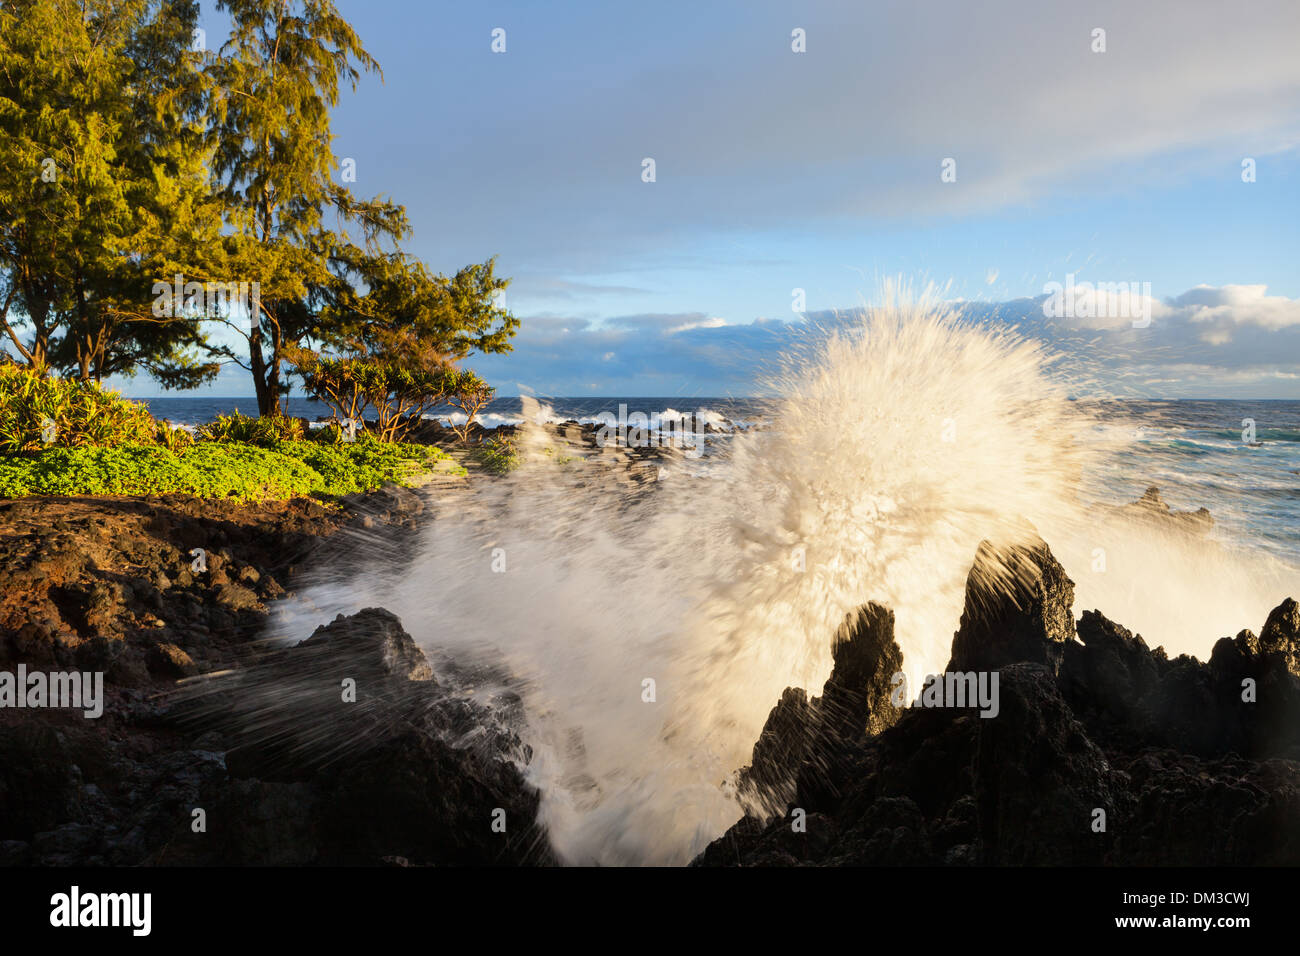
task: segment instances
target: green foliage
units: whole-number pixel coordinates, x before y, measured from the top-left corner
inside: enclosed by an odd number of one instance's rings
[[[165,422],[157,422],[156,441],[159,446],[175,453],[183,452],[192,446],[195,440],[193,434],[185,428],[172,427]]]
[[[479,449],[478,454],[479,459],[488,470],[496,474],[506,474],[519,468],[522,463],[522,459],[512,436],[497,436],[490,440]]]
[[[553,463],[559,466],[564,466],[579,460],[577,457],[566,455],[561,452],[557,452],[552,446],[547,446],[542,449],[543,454]]]
[[[332,358],[307,349],[293,349],[291,355],[309,392],[332,410],[339,421],[360,420],[367,411],[374,411],[377,435],[384,441],[400,441],[420,424],[420,416],[445,402],[460,408],[468,415],[464,427],[457,430],[461,438],[466,438],[475,415],[493,398],[494,389],[468,369],[455,368],[436,360],[401,358],[391,351],[369,358],[354,356]]]
[[[308,439],[319,444],[330,445],[338,445],[349,441],[348,434],[343,427],[336,422],[331,422],[322,427],[311,432]]]
[[[232,273],[260,282],[260,320],[250,327],[231,324],[231,332],[243,338],[239,353],[225,346],[213,348],[216,355],[238,363],[252,374],[261,414],[272,415],[284,390],[285,349],[309,341],[331,341],[337,336],[319,312],[326,290],[340,281],[332,265],[360,255],[356,240],[367,246],[400,240],[411,232],[405,208],[383,199],[361,200],[336,180],[337,162],[331,148],[331,114],[344,84],[355,87],[362,71],[379,73],[379,68],[332,0],[219,0],[218,7],[228,14],[232,34],[206,71],[214,86],[208,136],[228,233],[224,240]],[[360,234],[354,239],[347,230],[351,225]]]
[[[307,389],[315,398],[328,406],[338,421],[360,421],[369,403],[365,387],[365,377],[359,368],[359,362],[354,359],[341,359],[326,357],[308,349],[292,347],[288,353]]]
[[[459,375],[448,401],[453,406],[460,409],[467,417],[462,425],[451,425],[452,430],[463,442],[468,441],[478,414],[491,400],[495,393],[495,389],[489,386],[474,373],[469,371],[463,371]]]
[[[304,429],[301,420],[284,416],[272,416],[250,417],[236,411],[230,415],[219,415],[216,420],[199,428],[199,438],[203,440],[229,442],[240,442],[275,449],[281,442],[299,440],[303,437]]]
[[[488,388],[473,373],[438,364],[429,367],[389,357],[370,360],[356,357],[332,358],[301,349],[294,351],[294,360],[309,391],[332,410],[339,420],[360,420],[367,410],[374,411],[376,435],[383,441],[401,440],[420,424],[422,413],[459,394],[461,387]]]
[[[334,261],[340,282],[323,289],[325,305],[322,311],[337,338],[330,344],[346,344],[352,351],[370,355],[392,355],[405,341],[418,343],[447,363],[460,361],[475,351],[485,354],[509,352],[520,323],[505,307],[503,295],[511,280],[495,275],[496,258],[464,267],[451,277],[432,274],[421,262],[401,252],[385,253],[354,249],[340,250]]]
[[[452,474],[464,474],[464,470],[457,467],[446,467],[452,462],[445,453],[433,446],[387,442],[383,442],[359,433],[356,441],[334,445],[313,441],[286,442],[277,447],[280,453],[290,455],[306,464],[322,476],[323,481],[330,494],[346,494],[378,487],[388,482],[403,484],[416,473],[435,469]]]
[[[507,352],[520,322],[505,309],[500,295],[510,282],[495,275],[495,259],[464,268],[451,278],[431,275],[422,263],[400,252],[386,253],[352,249],[338,249],[332,260],[338,280],[321,287],[321,341],[329,353],[291,345],[283,351],[309,389],[320,400],[330,405],[341,419],[359,418],[367,408],[374,411],[380,436],[391,441],[406,436],[426,410],[448,402],[464,410],[468,419],[460,437],[467,438],[475,415],[491,398],[494,391],[473,372],[455,366],[472,351]]]
[[[167,385],[194,385],[218,372],[216,364],[199,362],[195,349],[201,338],[195,325],[178,316],[153,314],[152,281],[177,271],[192,271],[195,253],[219,236],[220,212],[208,186],[207,153],[201,141],[204,80],[198,68],[200,57],[188,49],[199,6],[173,0],[10,0],[0,7],[0,331],[29,365],[69,372],[84,380],[147,371]]]
[[[277,499],[310,495],[327,498],[372,489],[387,483],[406,484],[415,472],[444,465],[446,456],[434,447],[363,442],[336,447],[305,441],[288,441],[273,450],[237,443],[199,442],[179,453],[161,447],[129,446],[102,448],[52,449],[35,454],[0,456],[0,496],[9,498],[35,494],[58,495],[130,495],[178,493],[212,498],[233,497],[250,500]]]
[[[76,447],[152,443],[156,438],[156,424],[145,405],[123,399],[115,392],[104,389],[93,383],[44,377],[28,369],[6,363],[0,365],[0,451],[9,453],[41,449],[49,445]]]
[[[214,50],[190,49],[201,6],[191,0],[5,0],[0,3],[0,336],[31,368],[48,368],[89,381],[144,371],[166,388],[191,388],[214,377],[225,362],[251,373],[261,415],[276,416],[296,348],[315,349],[366,363],[367,392],[385,440],[402,437],[408,416],[456,391],[445,379],[468,354],[507,352],[520,322],[504,308],[494,259],[437,276],[400,246],[412,233],[405,207],[383,197],[361,198],[339,182],[330,118],[343,89],[379,67],[333,0],[217,0],[230,36]],[[177,278],[183,289],[254,285],[249,309],[213,311],[157,295]]]
[[[416,472],[435,470],[462,474],[437,447],[379,442],[363,431],[350,443],[340,434],[305,437],[302,421],[281,416],[254,418],[235,412],[201,428],[197,443],[188,431],[155,421],[143,404],[128,401],[92,383],[45,377],[12,364],[0,363],[0,498],[31,494],[118,495],[177,492],[205,497],[281,498],[299,495],[337,496],[372,489],[389,482],[404,483]]]
[[[309,494],[321,488],[321,477],[301,461],[253,446],[198,443],[181,455],[160,447],[125,446],[112,448],[56,449],[33,455],[0,458],[0,496],[17,497],[33,494],[92,495],[126,495],[182,493],[204,497],[285,498]]]

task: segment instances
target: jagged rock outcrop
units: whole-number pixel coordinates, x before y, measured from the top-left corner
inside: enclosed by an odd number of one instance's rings
[[[796,791],[800,777],[824,781],[824,771],[837,765],[846,744],[864,735],[875,736],[894,723],[900,710],[891,702],[892,676],[901,669],[902,653],[894,639],[894,614],[873,602],[848,615],[832,640],[833,668],[820,697],[809,700],[802,689],[788,688],[772,711],[754,749],[751,765],[740,773],[740,791],[747,800],[767,812],[779,811]]]
[[[1248,630],[1216,642],[1207,664],[1185,655],[1169,660],[1161,648],[1152,649],[1139,637],[1094,611],[1084,611],[1077,628],[1079,642],[1068,646],[1060,677],[1061,689],[1073,709],[1086,722],[1093,737],[1106,745],[1165,747],[1206,758],[1231,752],[1255,758],[1284,757],[1300,760],[1300,683],[1288,666],[1300,641],[1286,629],[1287,609],[1295,604],[1289,599],[1271,613],[1268,646]]]
[[[972,794],[978,814],[978,845],[971,854],[980,862],[1021,865],[1061,864],[1094,865],[1104,862],[1109,841],[1092,827],[1094,810],[1114,814],[1119,786],[1101,749],[1093,743],[1061,695],[1049,669],[1034,664],[1013,664],[1000,671],[1000,696],[998,717],[977,722]]]
[[[948,667],[950,671],[990,670],[1014,662],[1042,663],[1054,672],[1059,668],[1067,644],[1075,637],[1072,615],[1073,583],[1042,540],[1034,544],[997,548],[985,541],[980,545],[967,581],[965,604]]]
[[[982,544],[969,577],[964,611],[948,670],[997,670],[997,715],[953,707],[905,709],[881,732],[847,726],[834,748],[782,747],[776,743],[813,739],[824,718],[799,689],[788,689],[773,712],[754,760],[766,779],[789,779],[784,806],[758,807],[705,849],[694,865],[1099,865],[1295,865],[1300,862],[1300,683],[1292,669],[1300,648],[1300,608],[1289,599],[1270,614],[1260,638],[1247,631],[1218,643],[1208,664],[1183,655],[1173,660],[1095,610],[1071,619],[1072,584],[1042,541],[999,552]],[[883,672],[868,677],[860,668],[854,681],[878,687]],[[877,654],[877,667],[896,667],[892,660]],[[1242,682],[1253,681],[1254,699]]]
[[[1294,599],[1288,599],[1271,612],[1261,632],[1259,639],[1259,649],[1264,655],[1275,659],[1287,669],[1290,674],[1300,677],[1300,606]]]
[[[820,704],[825,732],[841,739],[863,733],[873,737],[896,722],[899,709],[890,701],[894,689],[893,676],[902,669],[902,653],[894,639],[894,613],[874,602],[863,606],[847,617],[832,639],[833,670],[824,687]]]

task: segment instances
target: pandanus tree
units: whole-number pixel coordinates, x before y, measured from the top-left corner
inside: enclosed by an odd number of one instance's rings
[[[431,274],[421,262],[401,253],[368,254],[351,247],[339,250],[332,260],[333,280],[320,289],[321,317],[331,336],[327,349],[294,348],[290,355],[309,390],[332,407],[339,416],[355,420],[367,409],[373,410],[381,436],[405,435],[432,408],[449,403],[465,410],[470,420],[490,398],[493,391],[474,373],[457,365],[472,352],[506,352],[520,322],[504,308],[502,296],[509,280],[495,276],[495,260],[466,267],[450,277]]]

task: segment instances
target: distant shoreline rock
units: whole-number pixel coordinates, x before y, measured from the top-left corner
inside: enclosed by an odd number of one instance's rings
[[[1205,535],[1213,528],[1214,522],[1211,513],[1204,507],[1191,511],[1175,511],[1162,498],[1157,486],[1149,486],[1140,499],[1115,509],[1116,513],[1133,520],[1144,522],[1165,530],[1179,531],[1194,535]]]

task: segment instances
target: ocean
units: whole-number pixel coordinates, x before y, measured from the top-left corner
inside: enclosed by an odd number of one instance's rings
[[[1090,493],[1096,501],[1118,504],[1138,498],[1149,485],[1158,486],[1165,501],[1178,510],[1208,507],[1216,520],[1215,536],[1238,547],[1259,547],[1300,570],[1300,400],[1195,400],[1125,401],[1079,404],[1097,419],[1096,430],[1107,437],[1107,453],[1091,461]],[[629,411],[664,418],[696,414],[715,420],[719,417],[742,427],[775,423],[771,399],[662,396],[658,397],[539,397],[540,417],[546,421],[593,421],[604,412],[617,416],[621,404]],[[184,424],[199,424],[236,410],[253,415],[257,401],[251,397],[167,397],[143,399],[155,416]],[[478,418],[488,428],[523,421],[523,401],[518,396],[493,399]],[[289,412],[312,420],[330,415],[327,407],[309,398],[290,398]],[[445,408],[435,411],[436,418],[456,418],[455,409]]]
[[[770,400],[722,398],[686,398],[678,397],[545,397],[538,399],[550,420],[556,421],[592,419],[604,411],[617,415],[619,404],[627,404],[629,412],[640,411],[649,414],[674,409],[683,414],[691,414],[704,407],[732,420],[758,419],[764,417]],[[236,411],[256,415],[257,403],[254,397],[169,397],[135,399],[148,405],[153,415],[180,424],[199,424]],[[518,397],[503,397],[492,400],[479,415],[479,420],[487,427],[523,421],[523,400]],[[288,407],[291,415],[311,419],[331,416],[328,407],[313,399],[291,396]],[[433,413],[444,418],[457,412],[449,406],[445,406]]]
[[[1165,500],[1178,510],[1208,507],[1216,521],[1216,537],[1273,553],[1300,571],[1300,401],[1181,400],[1112,402],[1098,408],[1103,428],[1123,429],[1128,439],[1121,451],[1096,464],[1095,481],[1100,488],[1109,483],[1121,497],[1137,497],[1148,483],[1159,487]]]

